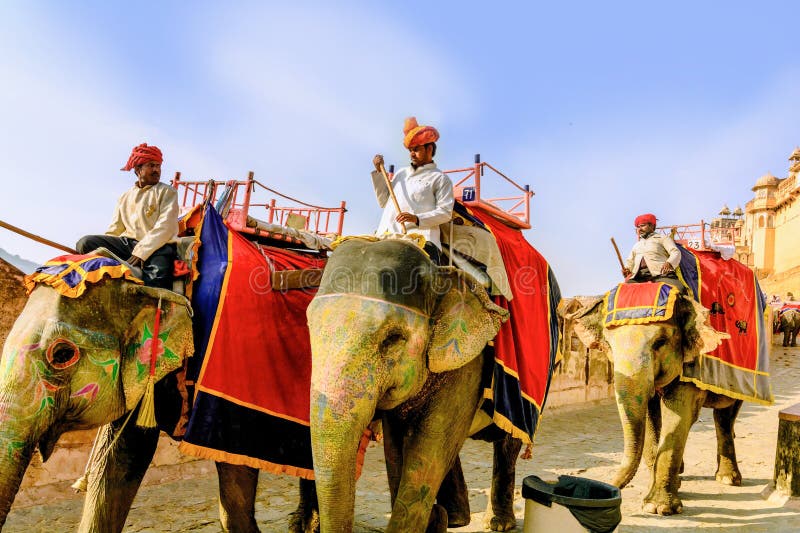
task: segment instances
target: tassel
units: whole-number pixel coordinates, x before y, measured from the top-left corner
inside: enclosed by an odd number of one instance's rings
[[[88,487],[88,481],[87,476],[88,475],[84,474],[77,479],[71,486],[74,490],[78,493],[86,492]]]
[[[521,459],[526,460],[530,460],[532,457],[532,444],[527,444],[527,445],[522,455],[521,454]]]
[[[146,389],[140,404],[140,410],[137,418],[136,425],[142,428],[156,428],[157,424],[155,415],[154,392],[155,375],[159,331],[160,327],[161,303],[161,298],[159,298],[154,323],[151,350],[150,371],[147,380]]]

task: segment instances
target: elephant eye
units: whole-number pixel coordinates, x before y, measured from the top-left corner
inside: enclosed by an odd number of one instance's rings
[[[47,362],[53,367],[57,369],[65,369],[75,364],[80,359],[80,352],[78,347],[72,342],[68,340],[59,338],[50,344],[46,352]]]
[[[658,337],[660,338],[656,339],[652,346],[653,350],[656,351],[663,347],[667,342],[667,341],[666,337]]]
[[[405,340],[405,335],[401,331],[395,330],[394,331],[390,331],[382,341],[380,345],[380,351],[384,352],[386,351],[396,344]]]

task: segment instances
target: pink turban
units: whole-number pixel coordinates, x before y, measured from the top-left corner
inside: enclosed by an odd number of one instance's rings
[[[403,129],[404,135],[404,147],[409,148],[435,142],[439,139],[439,133],[433,126],[419,126],[415,117],[410,117],[405,120]]]
[[[161,164],[163,161],[162,151],[156,146],[148,146],[145,142],[133,148],[132,152],[125,166],[120,170],[124,171],[128,171],[138,166],[152,161]]]
[[[655,226],[656,224],[656,218],[654,214],[647,213],[636,217],[634,224],[635,226],[639,226],[640,224],[649,223]]]

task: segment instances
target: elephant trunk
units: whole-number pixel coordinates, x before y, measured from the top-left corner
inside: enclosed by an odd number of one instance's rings
[[[0,460],[0,530],[6,519],[19,488],[26,470],[31,459],[33,446],[29,445],[17,450],[10,452],[8,446],[14,444],[3,442],[6,439],[0,440],[3,456]]]
[[[628,484],[636,473],[642,457],[644,444],[648,402],[654,393],[654,387],[652,373],[645,370],[631,375],[626,375],[619,372],[615,372],[615,393],[618,409],[623,430],[624,448],[622,463],[612,483],[617,487],[621,488]]]
[[[376,404],[375,399],[364,399],[343,402],[335,401],[328,393],[314,389],[312,384],[311,403],[311,422],[310,426],[315,477],[320,517],[320,533],[348,532],[353,530],[356,473],[359,445],[364,431],[374,415]]]

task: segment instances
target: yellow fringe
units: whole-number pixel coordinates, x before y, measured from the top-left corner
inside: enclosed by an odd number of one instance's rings
[[[178,446],[179,451],[184,454],[230,464],[247,466],[275,474],[284,474],[314,481],[314,470],[287,465],[283,465],[247,456],[210,448],[183,441]],[[361,476],[366,450],[371,440],[372,430],[366,429],[360,441],[357,454],[356,471],[356,480]]]

